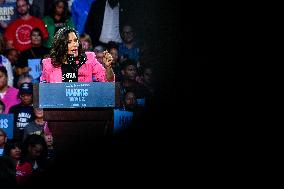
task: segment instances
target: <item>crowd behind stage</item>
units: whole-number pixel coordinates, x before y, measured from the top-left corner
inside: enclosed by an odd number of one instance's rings
[[[85,51],[92,51],[96,54],[96,58],[104,67],[102,59],[103,53],[106,49],[113,56],[112,67],[115,74],[115,81],[120,83],[121,93],[118,109],[132,112],[148,107],[156,93],[154,69],[154,63],[150,57],[151,53],[146,40],[140,38],[135,27],[137,23],[133,22],[133,11],[129,1],[103,0],[35,0],[31,1],[21,0],[0,0],[0,114],[14,114],[13,138],[9,140],[3,128],[0,129],[0,145],[1,167],[1,172],[7,169],[10,174],[4,174],[5,180],[12,183],[22,184],[29,178],[43,173],[53,162],[56,157],[56,147],[51,129],[43,118],[43,109],[33,107],[33,85],[40,82],[42,64],[41,59],[48,58],[54,35],[60,28],[66,26],[74,28],[78,31],[80,39]],[[113,20],[106,24],[103,19]],[[92,82],[97,82],[95,77]]]

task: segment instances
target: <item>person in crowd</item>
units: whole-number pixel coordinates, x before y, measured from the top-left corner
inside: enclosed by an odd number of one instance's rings
[[[105,68],[97,61],[96,56],[94,52],[84,52],[83,48],[78,35],[75,29],[67,27],[65,27],[58,30],[54,38],[50,54],[50,58],[43,59],[43,70],[41,78],[41,82],[53,83],[56,82],[92,82],[94,77],[100,82],[111,82],[115,81],[115,77],[111,67],[112,58],[110,54],[106,51],[104,53],[103,61],[106,66]]]
[[[125,110],[130,111],[134,111],[137,107],[137,101],[136,96],[134,92],[129,90],[130,91],[126,91],[125,96],[124,94],[123,106]]]
[[[48,15],[43,18],[43,20],[47,28],[48,34],[49,32],[48,40],[44,41],[44,43],[43,45],[48,48],[51,48],[52,42],[53,42],[55,33],[61,28],[64,27],[68,26],[69,27],[74,28],[74,26],[73,22],[71,18],[70,11],[69,13],[67,2],[64,0],[54,0],[52,4]]]
[[[13,113],[14,115],[14,131],[13,129],[14,138],[19,141],[23,141],[24,130],[28,123],[34,120],[35,118],[34,112],[33,109],[33,87],[31,83],[23,83],[20,87],[19,91],[19,95],[21,100],[21,103],[10,108],[10,109],[9,113]]]
[[[31,40],[32,47],[22,52],[19,57],[18,62],[16,65],[16,70],[19,70],[16,72],[20,75],[28,73],[32,70],[31,69],[29,66],[29,61],[37,61],[39,69],[41,70],[41,63],[42,59],[48,56],[49,56],[49,50],[48,48],[43,46],[42,44],[42,40],[43,38],[41,30],[38,28],[34,28],[31,32],[30,36]],[[37,78],[33,78],[36,80],[38,79],[38,82],[34,81],[37,83],[39,82],[39,77]]]
[[[13,82],[14,78],[13,73],[13,68],[11,63],[4,55],[5,47],[5,43],[1,33],[0,34],[0,65],[2,65],[7,69],[8,75],[8,84],[9,86],[13,86]]]
[[[16,85],[19,75],[19,73],[17,73],[16,67],[17,61],[18,63],[19,51],[14,48],[10,48],[12,49],[6,49],[4,52],[4,54],[6,57],[10,62],[12,67],[13,73],[13,78],[14,76],[13,82],[13,86],[17,88]]]
[[[45,122],[44,131],[44,137],[47,147],[47,158],[48,164],[49,166],[53,164],[56,157],[56,152],[54,144],[54,140],[53,135],[51,131],[48,126],[48,124],[49,123]]]
[[[0,66],[4,66],[6,68],[8,76],[8,84],[9,86],[13,86],[14,79],[12,66],[9,60],[4,56],[0,54]]]
[[[5,110],[5,105],[1,99],[0,101],[0,114],[4,114]]]
[[[44,127],[46,123],[47,122],[43,120],[43,109],[39,108],[34,108],[34,110],[35,120],[34,120],[27,124],[24,130],[24,135],[23,139],[25,140],[26,139],[28,135],[36,134],[39,135],[44,136]]]
[[[18,99],[18,94],[19,90],[13,87],[9,86],[8,85],[8,76],[6,68],[4,66],[0,66],[0,99],[5,105],[5,109],[4,113],[7,114],[12,106],[13,106],[20,103],[21,102],[19,98]]]
[[[137,65],[135,61],[131,59],[127,59],[121,63],[122,80],[121,83],[121,95],[122,99],[123,99],[126,92],[127,91],[129,90],[134,91],[136,96],[138,105],[140,106],[144,106],[146,101],[146,97],[147,99],[149,95],[147,90],[146,87],[145,87],[136,81],[137,75],[138,77],[137,70]]]
[[[80,35],[80,40],[85,51],[93,51],[93,45],[91,39],[89,35],[85,33],[84,33]]]
[[[148,91],[151,96],[153,96],[155,92],[155,79],[153,73],[153,68],[152,66],[148,64],[145,64],[141,67],[142,73],[141,75],[136,78],[137,82],[138,82],[144,86]],[[139,79],[137,78],[139,77]]]
[[[85,25],[90,8],[93,1],[96,1],[94,0],[74,0],[71,7],[72,19],[75,26],[75,29],[78,31],[79,35],[85,34],[84,33]]]
[[[119,44],[119,48],[118,50],[119,56],[121,60],[122,61],[126,59],[132,59],[136,61],[138,64],[139,60],[139,46],[137,41],[135,38],[135,33],[133,27],[129,24],[125,24],[122,29],[121,35],[123,42]],[[139,67],[139,65],[136,66]]]
[[[17,184],[23,184],[28,181],[29,177],[30,179],[32,175],[32,164],[22,159],[22,143],[17,141],[14,139],[11,140],[8,140],[8,141],[5,146],[3,155],[11,158],[13,161],[16,167],[16,180]]]
[[[113,41],[117,43],[121,43],[122,41],[120,34],[121,28],[123,24],[127,19],[129,12],[129,7],[128,2],[124,3],[124,1],[120,0],[97,0],[92,3],[87,19],[85,26],[85,32],[91,36],[92,41],[94,45],[106,44],[110,41]]]
[[[33,134],[34,135],[30,135],[24,140],[23,151],[23,159],[28,162],[32,164],[32,168],[33,172],[34,175],[38,176],[47,169],[47,146],[45,141],[43,137],[39,135]]]
[[[118,54],[118,48],[117,44],[113,42],[109,42],[107,46],[108,51],[109,51],[113,58],[112,65],[111,63],[112,67],[112,68],[114,72],[116,80],[116,82],[120,82],[122,77],[121,71],[120,60]]]
[[[94,51],[96,55],[96,58],[98,61],[100,63],[104,66],[103,60],[105,48],[101,45],[97,45],[99,46],[95,46]]]
[[[18,51],[14,48],[9,48],[11,49],[6,49],[4,53],[5,56],[7,57],[11,64],[13,68],[14,70],[14,68],[17,63],[19,55],[19,51]]]
[[[134,80],[136,80],[137,75],[138,75],[136,63],[135,61],[131,59],[126,59],[128,60],[124,60],[121,64],[121,70],[123,77],[123,79]]]
[[[3,130],[5,129],[0,128],[0,156],[4,155],[3,154],[5,144],[7,141],[7,135],[5,131]]]
[[[30,5],[28,0],[17,0],[17,12],[19,13],[20,17],[11,23],[6,29],[4,35],[4,39],[6,40],[7,48],[14,48],[21,52],[31,47],[30,33],[32,29],[36,27],[40,29],[42,31],[44,40],[48,38],[48,33],[45,27],[45,25],[43,21],[36,17],[30,15],[29,11],[30,9]]]
[[[33,79],[34,78],[30,75],[26,73],[27,74],[24,74],[20,75],[17,83],[15,87],[19,89],[22,84],[25,83],[32,83]]]

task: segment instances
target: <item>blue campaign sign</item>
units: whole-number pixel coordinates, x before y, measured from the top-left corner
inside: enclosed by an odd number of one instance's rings
[[[3,3],[0,3],[0,20],[1,24],[8,25],[14,21],[14,20],[18,18],[18,16],[16,8],[16,0],[7,0],[5,1],[0,1]],[[3,33],[4,29],[5,28],[0,27],[0,33]]]
[[[14,114],[0,114],[0,128],[1,128],[6,132],[8,139],[12,139],[13,138],[13,134],[14,118]]]
[[[41,76],[42,70],[41,66],[40,62],[41,64],[41,59],[28,59],[28,65],[31,69],[31,71],[29,71],[29,74],[35,79],[39,78]]]
[[[117,109],[115,109],[114,112],[114,125],[113,132],[115,133],[130,126],[133,116],[133,112]]]
[[[97,107],[115,107],[115,82],[93,82],[89,83],[73,82],[68,83],[68,82],[62,83],[39,83],[39,108],[74,108]]]

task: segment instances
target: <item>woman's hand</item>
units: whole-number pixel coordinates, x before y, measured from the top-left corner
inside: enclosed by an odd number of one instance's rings
[[[112,67],[111,66],[111,65],[113,58],[109,52],[108,51],[104,51],[103,54],[103,62],[106,68]]]

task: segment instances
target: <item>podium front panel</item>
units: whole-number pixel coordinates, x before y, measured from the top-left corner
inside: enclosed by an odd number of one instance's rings
[[[38,102],[39,108],[77,108],[98,107],[115,107],[115,83],[111,82],[101,82],[83,83],[71,82],[69,83],[40,83],[38,87],[39,93],[38,98]]]

